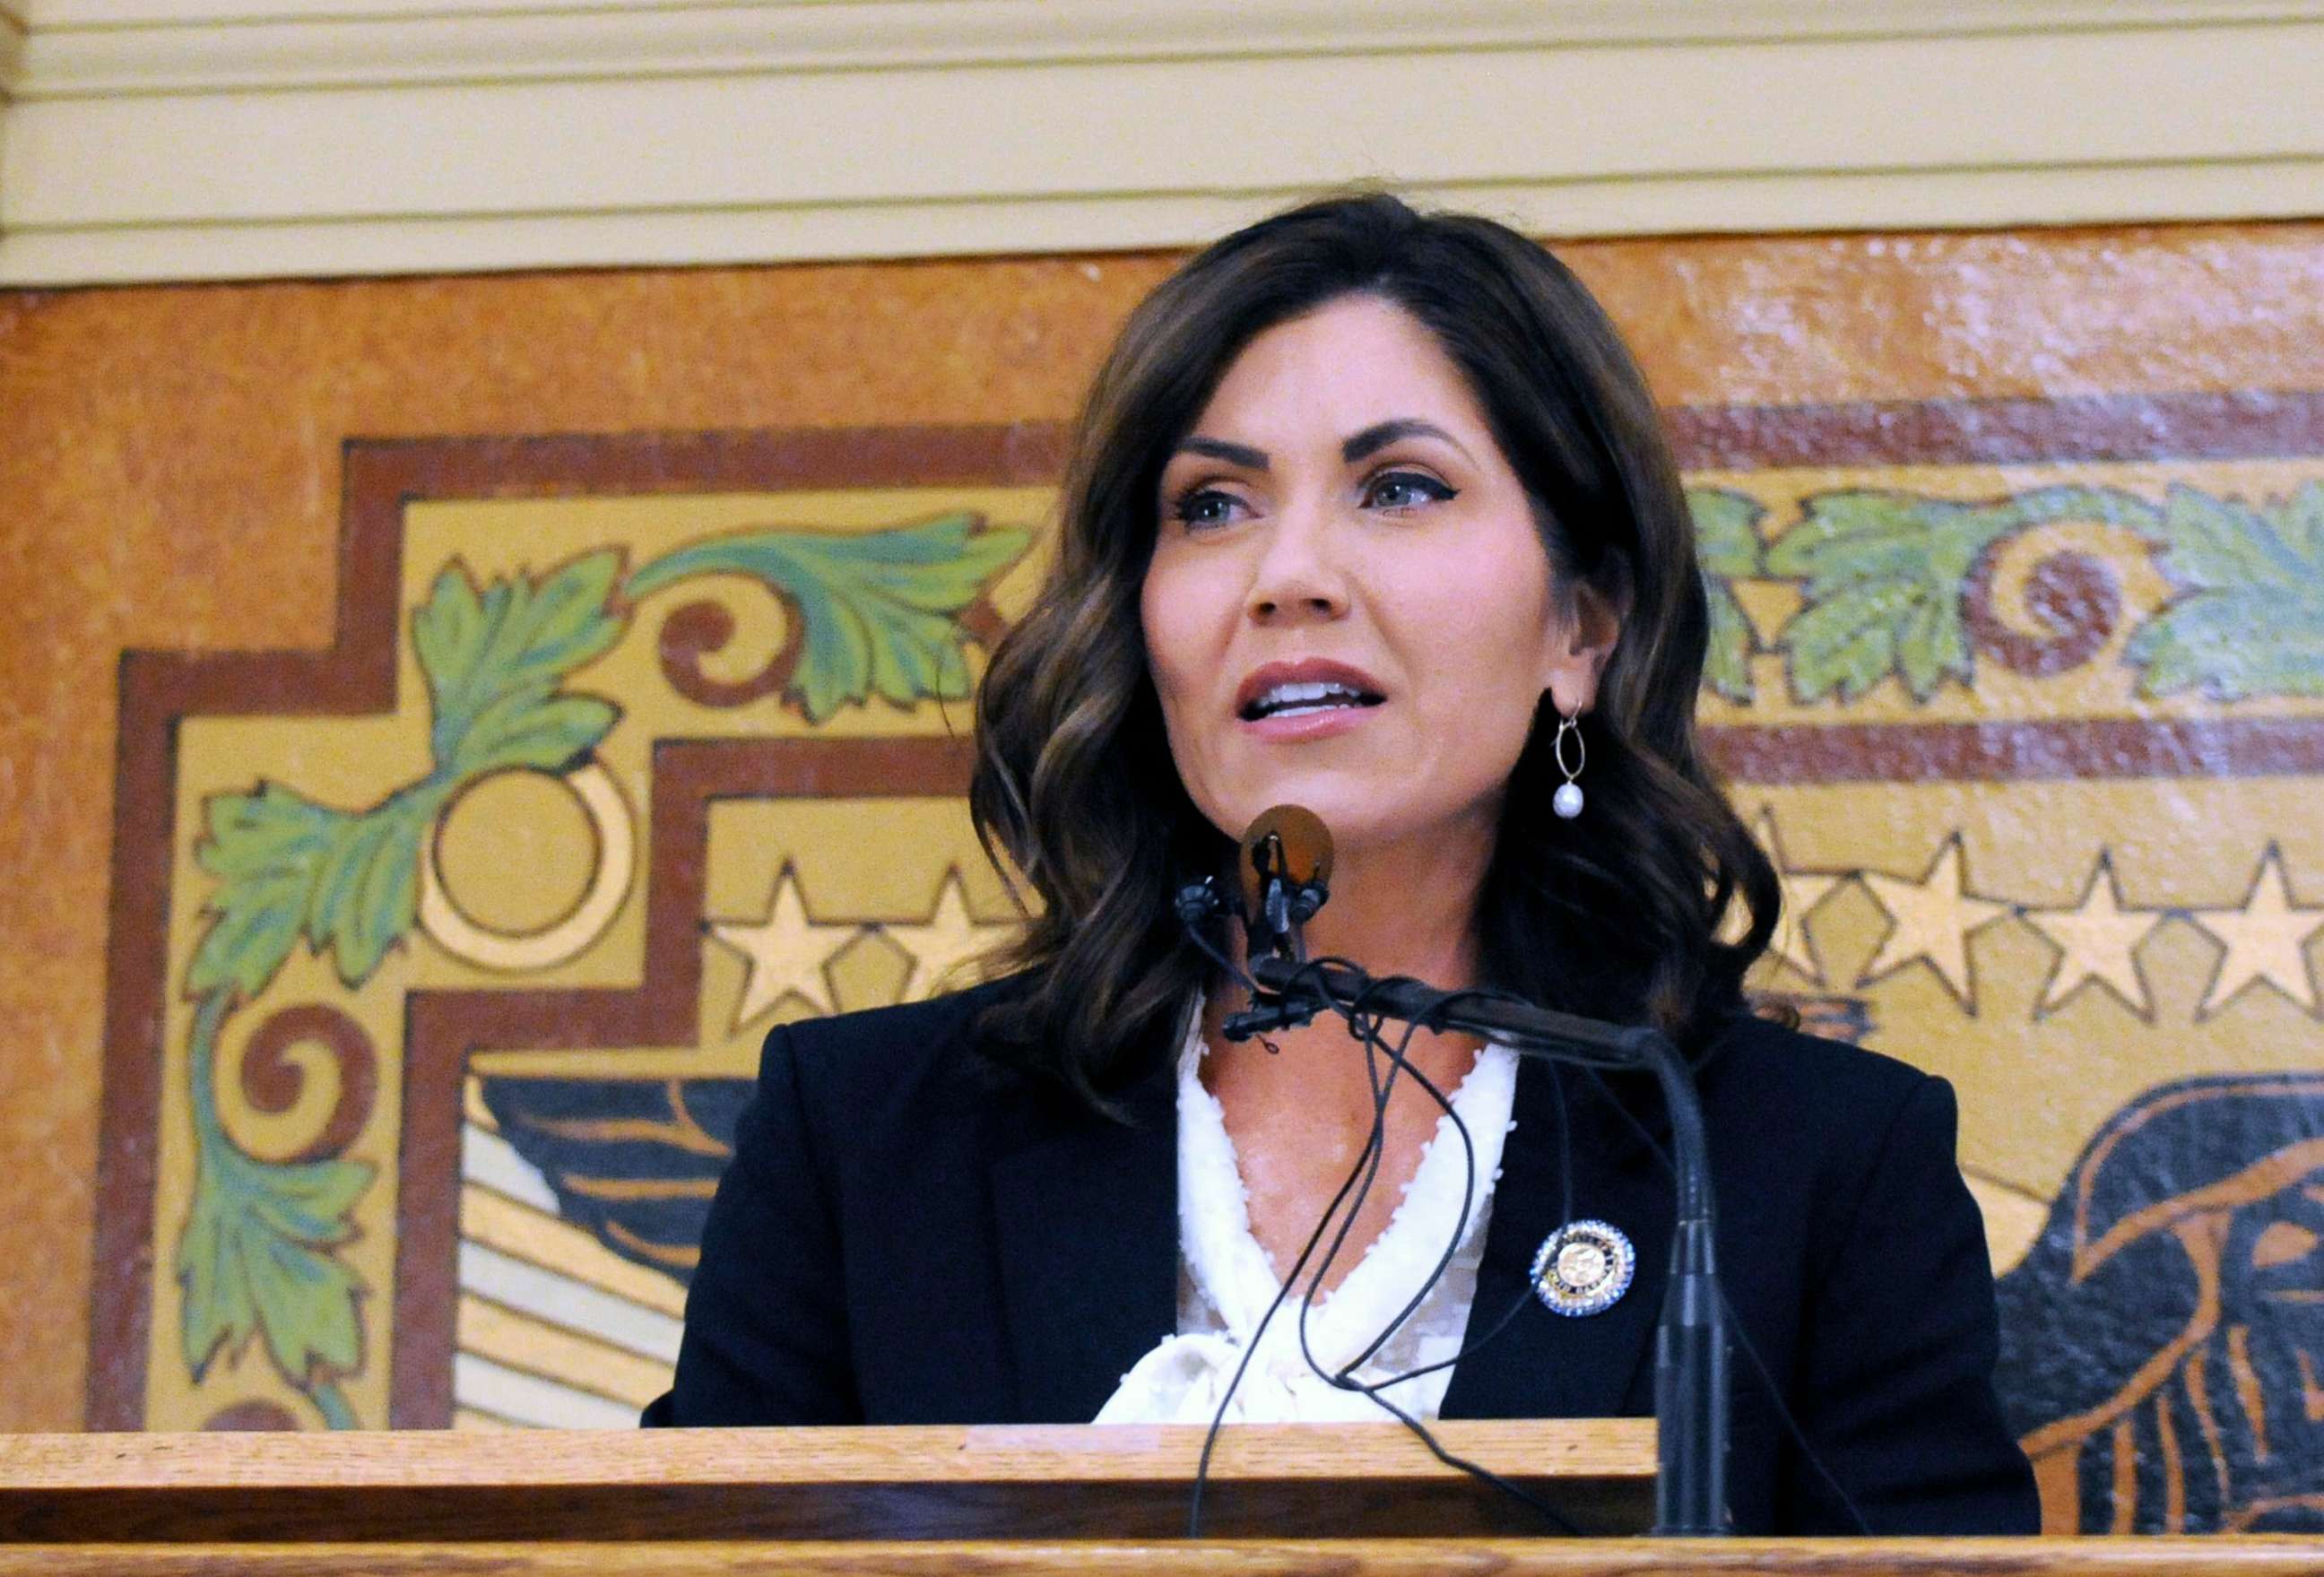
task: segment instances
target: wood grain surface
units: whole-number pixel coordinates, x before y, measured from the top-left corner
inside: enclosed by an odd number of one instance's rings
[[[1609,1577],[1780,1572],[1819,1577],[2289,1577],[2324,1569],[2324,1545],[2307,1539],[1719,1540],[1715,1541],[1451,1539],[1346,1540],[1231,1540],[1168,1543],[769,1543],[704,1541],[617,1545],[569,1541],[525,1544],[367,1544],[113,1545],[98,1549],[0,1547],[0,1577],[751,1577],[777,1572],[896,1577],[1033,1577],[1092,1571],[1247,1577],[1403,1577],[1421,1573],[1506,1574],[1509,1577]]]
[[[475,1484],[506,1488],[574,1488],[637,1483],[726,1486],[797,1482],[1041,1482],[1064,1475],[1118,1481],[1185,1481],[1206,1433],[1200,1425],[984,1425],[551,1433],[358,1432],[323,1435],[282,1433],[0,1435],[0,1498],[67,1489],[376,1488]],[[1213,1480],[1278,1480],[1385,1483],[1462,1480],[1399,1424],[1251,1425],[1223,1428],[1210,1465]],[[1575,1420],[1442,1422],[1433,1431],[1446,1449],[1495,1472],[1516,1476],[1652,1477],[1656,1468],[1655,1422],[1647,1417]]]
[[[45,1543],[560,1538],[585,1523],[593,1537],[622,1540],[770,1538],[1169,1537],[1183,1530],[1204,1433],[1197,1425],[675,1430],[629,1434],[88,1434],[0,1436],[0,1538]],[[1223,1431],[1211,1464],[1204,1524],[1221,1535],[1268,1532],[1319,1536],[1539,1533],[1550,1526],[1536,1508],[1441,1463],[1399,1425],[1243,1425]],[[1646,1526],[1656,1456],[1651,1419],[1445,1423],[1436,1432],[1446,1449],[1523,1486],[1587,1532],[1631,1533]]]

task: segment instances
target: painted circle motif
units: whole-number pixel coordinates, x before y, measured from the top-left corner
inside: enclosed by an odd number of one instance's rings
[[[1599,1219],[1572,1222],[1552,1233],[1542,1244],[1532,1263],[1531,1277],[1536,1295],[1554,1313],[1576,1317],[1594,1314],[1612,1306],[1626,1293],[1635,1273],[1636,1255],[1632,1243],[1620,1230]]]
[[[484,927],[462,913],[447,890],[438,838],[432,835],[421,862],[418,918],[422,931],[448,953],[478,967],[513,973],[535,971],[562,964],[582,954],[600,936],[620,909],[635,871],[636,841],[631,811],[614,779],[602,765],[592,761],[561,779],[586,813],[596,842],[596,855],[587,890],[569,912],[544,928],[526,933],[511,933]]]

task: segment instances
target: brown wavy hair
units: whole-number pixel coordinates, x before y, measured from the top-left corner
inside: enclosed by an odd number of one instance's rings
[[[1177,919],[1172,898],[1185,881],[1227,870],[1235,844],[1195,809],[1172,764],[1142,637],[1139,593],[1156,538],[1160,472],[1236,356],[1259,333],[1342,298],[1367,294],[1397,304],[1428,328],[1469,380],[1529,502],[1559,585],[1590,584],[1626,615],[1584,730],[1589,808],[1575,821],[1553,816],[1547,698],[1511,778],[1479,910],[1484,982],[1564,1010],[1661,1027],[1692,1051],[1744,1003],[1741,977],[1773,936],[1781,894],[1774,871],[1714,782],[1697,745],[1694,718],[1709,623],[1691,516],[1675,464],[1643,377],[1595,299],[1549,252],[1504,226],[1475,216],[1419,213],[1395,197],[1373,192],[1309,202],[1236,232],[1203,251],[1136,309],[1095,380],[1077,424],[1061,495],[1056,558],[1037,604],[998,644],[978,694],[971,814],[988,851],[1005,851],[1045,906],[1000,965],[1029,973],[981,1023],[1009,1061],[1056,1077],[1094,1106],[1166,1053],[1189,1000],[1213,971]]]

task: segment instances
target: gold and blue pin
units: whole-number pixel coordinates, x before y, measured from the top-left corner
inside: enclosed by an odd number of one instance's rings
[[[1636,1268],[1636,1251],[1629,1239],[1620,1230],[1600,1219],[1570,1222],[1545,1239],[1534,1259],[1530,1274],[1536,1293],[1546,1307],[1558,1314],[1579,1317],[1599,1314],[1612,1306],[1628,1288]]]

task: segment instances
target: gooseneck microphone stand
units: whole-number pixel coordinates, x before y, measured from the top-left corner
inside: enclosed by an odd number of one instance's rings
[[[1375,979],[1342,963],[1305,962],[1296,924],[1320,907],[1322,894],[1286,894],[1279,863],[1268,872],[1259,927],[1273,933],[1268,954],[1253,948],[1248,972],[1260,991],[1249,1010],[1229,1017],[1224,1032],[1234,1040],[1309,1021],[1320,1011],[1351,1012],[1477,1035],[1549,1060],[1647,1068],[1658,1081],[1669,1113],[1679,1196],[1668,1282],[1657,1337],[1655,1397],[1659,1455],[1655,1535],[1668,1536],[1715,1536],[1729,1533],[1725,1484],[1729,1426],[1725,1311],[1716,1280],[1713,1205],[1702,1113],[1690,1070],[1671,1039],[1651,1027],[1618,1025],[1489,996],[1460,997],[1408,978]]]

